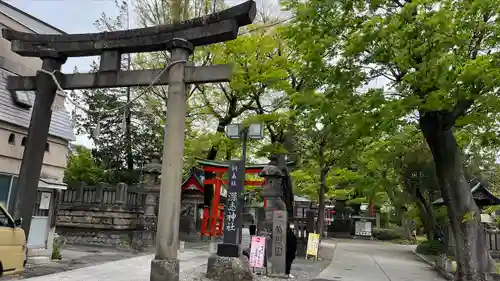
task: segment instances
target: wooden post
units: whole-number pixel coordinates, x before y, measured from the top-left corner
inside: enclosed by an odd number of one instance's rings
[[[214,196],[212,200],[212,204],[210,220],[210,236],[215,236],[216,234],[216,226],[218,218],[219,206],[220,200],[221,186],[221,182],[219,178],[223,175],[217,174],[216,176],[215,183],[215,187]]]
[[[186,108],[186,86],[184,78],[185,70],[185,63],[177,63],[169,68],[169,89],[167,107],[166,126],[168,130],[165,135],[163,155],[161,188],[160,193],[160,201],[156,245],[156,252],[155,257],[151,264],[151,270],[150,281],[179,281],[179,224],[181,193],[183,158],[184,150],[184,139]],[[174,39],[170,48],[172,61],[186,61],[193,50],[193,45],[186,40],[178,39]]]
[[[51,107],[56,96],[57,87],[50,75],[38,71],[36,78],[37,89],[27,138],[20,170],[16,204],[16,216],[22,217],[22,227],[25,232],[27,238],[29,234],[33,211],[36,205],[38,184],[42,166],[52,113]],[[51,72],[56,71],[60,71],[61,67],[65,62],[67,58],[58,56],[56,53],[46,54],[43,58],[42,69]]]

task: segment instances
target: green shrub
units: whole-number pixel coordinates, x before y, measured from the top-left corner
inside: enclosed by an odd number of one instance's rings
[[[377,239],[382,241],[403,240],[406,238],[402,230],[398,229],[379,229],[375,228],[372,232],[372,236]]]
[[[437,256],[441,254],[445,253],[445,246],[442,242],[435,240],[430,240],[432,241],[427,241],[423,242],[417,246],[416,251],[418,253],[424,255],[430,255]]]
[[[54,247],[52,251],[52,254],[51,259],[54,260],[61,260],[62,258],[61,251],[60,253],[60,248]]]
[[[61,260],[62,258],[61,250],[65,243],[65,241],[64,237],[60,236],[56,233],[54,237],[53,244],[52,254],[51,259],[54,260]]]

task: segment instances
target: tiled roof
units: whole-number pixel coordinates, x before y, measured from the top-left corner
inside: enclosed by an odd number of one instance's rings
[[[26,109],[15,104],[10,93],[6,88],[7,76],[16,75],[4,69],[0,68],[0,121],[19,126],[24,128],[28,128],[30,123],[32,108]],[[53,112],[49,131],[49,135],[61,138],[70,141],[76,140],[71,124],[70,118],[68,112],[64,109],[58,109]],[[30,91],[29,97],[32,102],[35,98],[35,93]]]

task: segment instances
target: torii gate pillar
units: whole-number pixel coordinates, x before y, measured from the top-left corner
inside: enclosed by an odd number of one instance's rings
[[[151,263],[150,281],[175,281],[179,280],[179,226],[181,189],[177,188],[182,185],[182,174],[184,147],[184,139],[186,107],[185,63],[178,63],[170,67],[168,75],[169,82],[167,106],[166,127],[163,152],[162,175],[159,210],[158,221],[155,258]],[[193,51],[194,47],[189,41],[182,39],[174,39],[169,47],[172,62],[181,61],[186,62]]]

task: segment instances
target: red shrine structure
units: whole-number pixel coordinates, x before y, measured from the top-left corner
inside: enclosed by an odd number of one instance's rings
[[[201,228],[201,235],[207,237],[221,236],[223,233],[224,209],[223,200],[225,200],[226,192],[225,186],[227,186],[227,174],[229,165],[227,162],[215,161],[211,160],[197,159],[197,164],[204,173],[211,173],[216,174],[214,178],[200,180],[202,192],[206,192],[203,188],[204,185],[214,185],[213,194],[210,206],[205,206],[203,212],[203,218]],[[257,165],[249,164],[245,166],[245,175],[249,174],[258,175],[267,164],[261,164]],[[262,186],[264,182],[263,180],[245,180],[244,186]],[[185,188],[183,184],[183,191],[191,187],[188,183]],[[187,183],[192,179],[188,179]],[[191,189],[195,188],[195,184]]]

